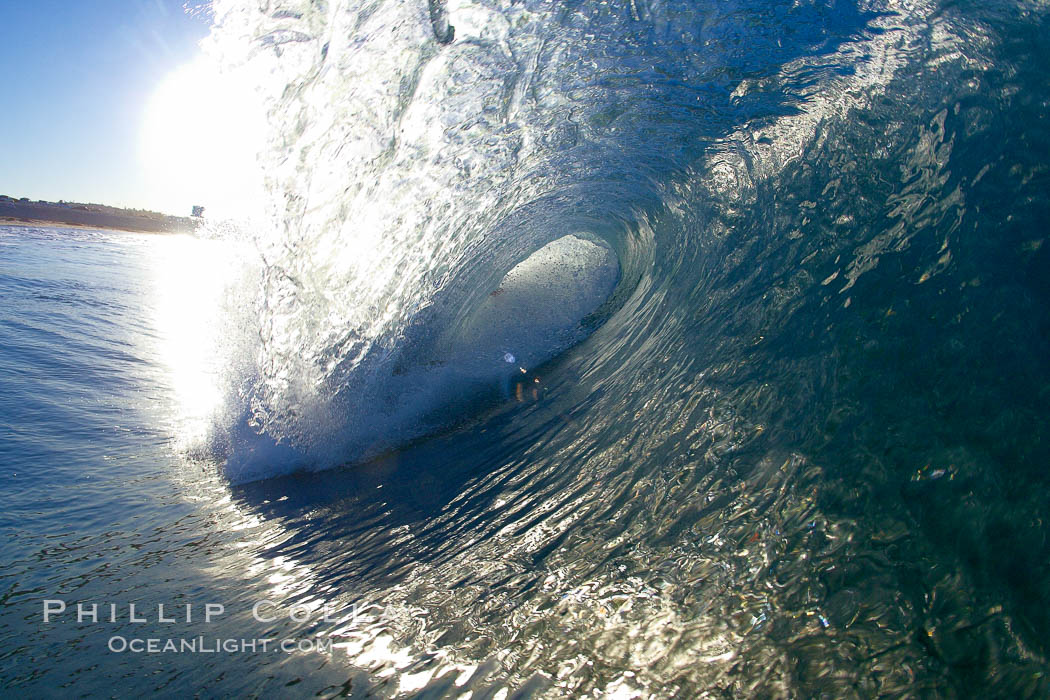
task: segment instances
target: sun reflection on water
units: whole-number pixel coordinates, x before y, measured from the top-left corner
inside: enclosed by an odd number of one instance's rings
[[[181,235],[158,238],[154,250],[155,313],[159,357],[168,370],[172,401],[171,417],[176,441],[183,446],[198,444],[206,437],[210,423],[222,400],[221,381],[226,345],[222,314],[237,267],[237,252],[232,244],[223,241],[207,240]]]

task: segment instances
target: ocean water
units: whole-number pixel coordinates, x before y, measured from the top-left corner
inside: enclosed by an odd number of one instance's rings
[[[1050,620],[1050,435],[1050,247],[1050,47],[1045,3],[899,2],[221,2],[206,49],[227,76],[254,87],[267,107],[267,142],[258,144],[267,194],[253,226],[206,229],[198,239],[25,227],[0,227],[0,688],[10,696],[127,695],[429,697],[1047,697]],[[99,609],[77,621],[77,603]],[[165,652],[166,640],[197,647]]]

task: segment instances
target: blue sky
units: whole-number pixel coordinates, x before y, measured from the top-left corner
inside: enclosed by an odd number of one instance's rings
[[[139,146],[144,111],[151,95],[164,78],[199,54],[197,43],[209,33],[207,12],[186,13],[183,0],[6,0],[0,10],[0,132],[4,135],[0,155],[0,194],[36,199],[84,201],[143,208],[170,209],[172,205],[146,186]],[[190,0],[190,6],[201,6],[204,0]]]

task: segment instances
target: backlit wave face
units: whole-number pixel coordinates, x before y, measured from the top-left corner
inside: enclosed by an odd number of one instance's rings
[[[256,235],[263,269],[251,288],[242,381],[232,383],[226,474],[237,482],[229,499],[272,531],[252,553],[301,577],[303,596],[366,599],[388,615],[328,631],[345,639],[346,659],[383,692],[413,691],[623,696],[763,696],[964,694],[979,686],[1039,695],[1045,688],[1038,630],[1047,629],[1043,397],[1045,312],[1039,194],[1046,175],[1031,142],[1045,146],[1045,78],[1028,69],[1045,51],[1018,27],[1047,25],[1037,5],[977,10],[918,3],[454,2],[441,7],[394,1],[372,4],[219,2],[211,53],[260,92],[269,108],[264,161],[270,225]],[[354,466],[281,480],[263,477],[347,462]],[[460,431],[417,438],[468,416]],[[472,381],[496,402],[474,401]]]
[[[391,376],[407,367],[456,361],[435,356],[437,339],[448,338],[515,265],[546,244],[580,230],[605,241],[621,258],[626,284],[638,284],[656,244],[638,220],[657,203],[672,204],[690,185],[690,171],[709,172],[720,195],[745,193],[752,177],[738,126],[755,124],[762,169],[791,158],[827,114],[841,111],[894,71],[891,43],[873,33],[883,21],[870,11],[802,5],[790,9],[786,18],[803,28],[787,43],[772,26],[744,22],[729,8],[681,3],[567,6],[561,3],[454,3],[444,10],[455,40],[441,42],[423,2],[283,4],[278,8],[218,1],[210,52],[239,80],[252,85],[268,106],[269,144],[262,155],[271,225],[258,236],[265,265],[256,374],[246,407],[253,429],[296,449],[298,466],[325,466],[375,453],[429,429],[415,417],[392,418],[411,397],[434,393],[427,383],[393,390]],[[834,57],[853,60],[863,52],[868,62],[848,81],[824,65]],[[740,41],[765,49],[737,55]],[[823,81],[821,90],[793,88],[816,79]],[[492,361],[497,368],[505,352],[492,349]]]

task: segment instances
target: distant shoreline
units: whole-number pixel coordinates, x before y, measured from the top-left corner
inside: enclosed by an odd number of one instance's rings
[[[9,197],[0,197],[0,225],[13,226],[43,226],[100,229],[139,233],[160,234],[194,234],[200,222],[199,218],[171,216],[147,211],[125,210],[101,205],[20,200],[15,200]]]
[[[193,234],[193,230],[185,231],[145,230],[134,228],[127,228],[110,225],[109,226],[85,224],[79,224],[39,219],[27,219],[21,218],[17,219],[0,216],[0,226],[29,228],[33,227],[62,228],[81,230],[96,230],[115,231],[123,233],[135,233],[155,235],[178,235]]]

